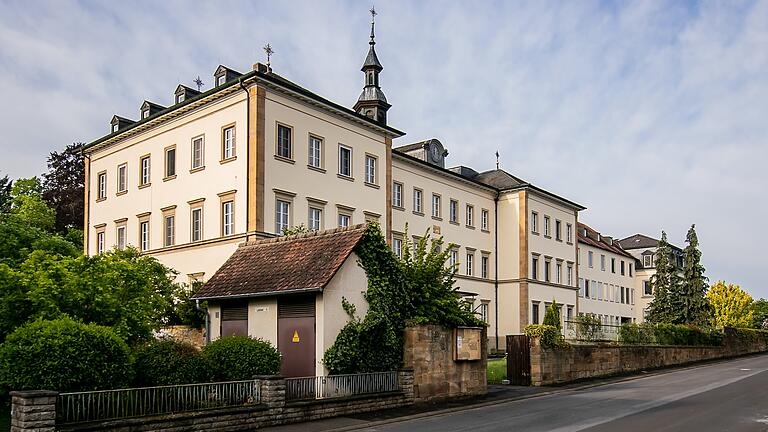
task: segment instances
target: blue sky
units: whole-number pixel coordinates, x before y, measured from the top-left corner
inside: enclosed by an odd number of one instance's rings
[[[768,218],[768,1],[693,2],[618,1],[614,2],[514,2],[378,1],[377,50],[383,65],[382,86],[391,104],[389,124],[409,133],[395,145],[435,136],[450,150],[449,163],[491,169],[498,149],[503,169],[588,207],[579,218],[605,234],[622,237],[638,232],[656,236],[664,228],[673,242],[682,246],[687,227],[696,222],[709,278],[737,282],[756,296],[768,297],[764,266],[764,224]],[[108,123],[113,113],[136,119],[144,98],[167,106],[178,83],[190,84],[199,75],[208,86],[219,63],[244,71],[265,56],[260,48],[268,42],[275,48],[274,71],[338,103],[353,106],[364,81],[359,69],[367,49],[369,2],[360,1],[234,1],[92,2],[0,1],[0,91],[5,109],[0,117],[4,155],[0,173],[18,177],[43,173],[47,154],[73,141],[90,141],[108,132]]]

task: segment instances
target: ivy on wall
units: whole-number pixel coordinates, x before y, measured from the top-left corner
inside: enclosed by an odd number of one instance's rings
[[[332,374],[356,373],[394,370],[402,366],[403,344],[403,331],[407,323],[442,325],[448,327],[463,326],[485,326],[471,310],[471,304],[463,300],[454,287],[457,264],[449,267],[447,263],[452,244],[444,249],[442,237],[432,238],[428,230],[415,245],[407,240],[403,243],[401,258],[397,257],[389,247],[377,224],[371,222],[355,250],[359,258],[359,264],[366,272],[368,285],[365,297],[369,307],[365,317],[358,317],[353,305],[343,301],[344,309],[352,318],[341,330],[334,343],[325,353],[323,361]]]

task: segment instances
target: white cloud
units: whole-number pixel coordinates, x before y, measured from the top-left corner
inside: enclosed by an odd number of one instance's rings
[[[768,215],[766,200],[768,147],[768,3],[570,2],[385,2],[378,5],[377,50],[385,68],[381,82],[391,104],[390,124],[409,133],[402,143],[435,136],[450,148],[450,162],[489,170],[499,149],[503,167],[524,178],[590,207],[580,218],[606,233],[620,236],[640,232],[655,235],[665,228],[673,242],[682,244],[689,223],[697,223],[709,276],[740,283],[757,295],[768,296],[768,286],[763,285],[761,225]],[[276,50],[273,64],[278,73],[339,103],[352,106],[363,84],[359,68],[368,46],[367,2],[198,2],[174,1],[131,4],[93,2],[3,2],[0,7],[0,89],[5,105],[0,121],[4,135],[2,172],[24,177],[44,171],[46,154],[74,140],[89,141],[105,133],[112,113],[135,118],[144,98],[167,105],[178,82],[190,83],[198,74],[210,85],[212,72],[220,62],[243,71],[264,57],[260,48],[269,41]]]

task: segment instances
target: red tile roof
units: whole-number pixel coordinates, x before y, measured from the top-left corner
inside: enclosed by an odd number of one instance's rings
[[[203,299],[234,297],[250,297],[322,290],[330,281],[364,235],[366,228],[365,223],[350,227],[247,242],[242,244],[203,287],[195,294],[194,298]]]
[[[577,238],[579,243],[586,244],[620,255],[625,256],[634,260],[634,257],[622,248],[618,240],[613,239],[610,245],[604,238],[601,234],[585,224],[578,222],[577,233],[578,231]],[[587,229],[587,235],[583,232]],[[602,240],[597,240],[598,236]]]

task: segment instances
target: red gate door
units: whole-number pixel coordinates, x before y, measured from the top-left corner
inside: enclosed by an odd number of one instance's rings
[[[304,298],[286,299],[278,302],[278,349],[282,355],[282,363],[281,372],[284,377],[292,377],[315,376],[315,298]]]

